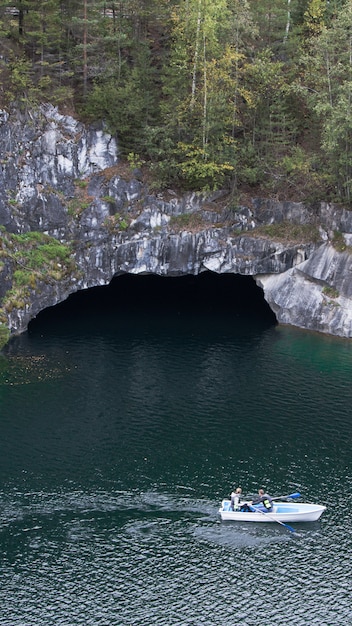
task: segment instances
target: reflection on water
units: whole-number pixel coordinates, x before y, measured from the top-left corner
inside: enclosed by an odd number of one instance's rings
[[[350,619],[349,582],[351,544],[350,499],[352,422],[350,417],[352,360],[350,343],[273,325],[271,317],[263,319],[235,307],[238,297],[226,280],[224,294],[219,290],[213,299],[205,281],[188,311],[174,285],[167,305],[160,310],[160,295],[150,294],[150,306],[140,312],[145,292],[141,283],[128,311],[119,306],[117,295],[101,297],[104,307],[91,310],[86,299],[85,309],[60,307],[40,317],[27,334],[16,339],[0,362],[0,551],[0,626],[164,624],[168,626],[243,624],[346,625]],[[328,505],[319,523],[297,525],[295,535],[278,524],[221,523],[217,512],[221,498],[239,483],[248,495],[263,485],[275,496],[299,490],[306,500]],[[221,308],[212,299],[229,303]]]

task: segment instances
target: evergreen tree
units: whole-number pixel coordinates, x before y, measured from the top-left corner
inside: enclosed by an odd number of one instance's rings
[[[110,131],[117,134],[122,154],[135,160],[150,159],[161,181],[194,188],[215,188],[229,183],[233,189],[243,184],[270,184],[271,192],[288,184],[286,173],[298,172],[321,185],[321,194],[328,187],[347,200],[351,199],[352,164],[351,97],[352,73],[352,5],[350,0],[149,0],[16,0],[0,0],[0,94],[2,106],[12,99],[30,107],[44,100],[61,103],[73,100],[77,110],[92,119],[105,119]],[[309,164],[314,160],[314,176]]]
[[[180,3],[178,10],[173,12],[173,18],[170,55],[163,74],[163,99],[161,106],[164,125],[175,145],[174,154],[178,163],[174,174],[191,186],[199,184],[205,187],[214,187],[222,183],[226,174],[232,171],[236,158],[235,144],[229,135],[233,129],[234,121],[234,87],[233,83],[236,60],[240,55],[229,40],[229,31],[228,26],[231,16],[225,0],[210,2],[206,0],[189,0]]]
[[[324,26],[312,44],[309,58],[303,56],[302,63],[305,69],[306,97],[309,107],[317,116],[321,124],[322,152],[324,167],[329,178],[331,188],[335,187],[335,194],[346,198],[349,202],[352,197],[352,117],[351,113],[352,91],[352,8],[351,3],[347,3],[332,23],[330,28]]]

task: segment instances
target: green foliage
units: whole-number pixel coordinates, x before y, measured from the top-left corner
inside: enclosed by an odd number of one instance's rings
[[[13,281],[16,285],[18,288],[30,286],[35,289],[36,283],[36,276],[34,273],[28,272],[28,270],[21,269],[19,270],[15,270],[13,274]]]
[[[311,44],[309,55],[302,55],[302,66],[305,72],[305,78],[308,88],[306,102],[319,121],[321,140],[321,149],[325,157],[325,170],[331,181],[334,189],[333,194],[333,199],[342,198],[350,202],[352,198],[352,111],[351,107],[352,91],[352,42],[351,38],[352,18],[352,3],[346,3],[338,12],[335,19],[316,36]]]
[[[5,324],[0,322],[0,350],[6,345],[10,337],[10,332],[8,328]],[[1,308],[0,310],[1,312]]]
[[[102,199],[102,201],[108,204],[114,205],[116,203],[116,199],[112,196],[104,196],[100,199]]]
[[[275,240],[282,241],[286,243],[307,243],[312,242],[316,243],[322,240],[321,238],[318,227],[312,224],[297,224],[286,221],[261,226],[251,233],[255,236],[265,236]]]
[[[321,34],[324,28],[324,19],[326,11],[326,4],[325,0],[308,0],[307,7],[304,13],[304,27],[303,31],[306,36],[311,37],[315,37]]]
[[[85,189],[88,185],[88,181],[84,179],[78,179],[74,181],[76,186],[82,189]]]
[[[127,230],[129,226],[130,220],[124,215],[119,213],[115,213],[115,214],[105,219],[105,225],[110,233],[116,233]]]
[[[237,185],[241,187],[241,185],[249,185],[249,186],[261,184],[265,178],[264,163],[255,147],[251,141],[247,141],[239,146],[238,167],[236,171],[237,177]]]
[[[15,0],[10,3],[0,0],[0,43],[2,47],[0,62],[0,106],[15,101],[26,110],[45,100],[77,110],[86,121],[104,120],[109,131],[118,137],[120,153],[129,160],[132,169],[150,161],[155,187],[172,184],[191,189],[256,187],[273,194],[298,194],[300,199],[315,197],[352,203],[352,39],[352,4],[343,0],[217,0],[210,2],[199,0],[129,0],[107,4],[99,0],[60,2],[56,0]],[[89,205],[89,197],[77,194],[68,207],[70,214],[77,216]]]
[[[93,200],[93,197],[88,195],[87,190],[89,181],[85,179],[76,179],[75,182],[75,193],[74,197],[70,199],[67,205],[68,214],[76,219],[90,206]]]
[[[347,245],[342,232],[338,231],[335,230],[331,242],[335,249],[339,252],[343,252],[347,251],[352,252],[352,248],[351,247]]]
[[[33,85],[31,77],[31,69],[32,65],[29,59],[22,55],[15,57],[12,54],[9,65],[5,93],[4,92],[5,103],[10,102],[14,100],[18,101],[21,105],[26,103],[29,89]]]
[[[145,162],[144,160],[140,158],[141,157],[133,152],[130,152],[127,156],[127,160],[131,168],[132,169],[141,168]]]
[[[332,298],[334,299],[339,297],[339,293],[337,289],[329,285],[325,285],[322,290],[322,293],[330,298]]]
[[[154,123],[158,116],[158,85],[159,79],[152,64],[151,54],[148,46],[141,44],[135,54],[135,63],[131,68],[126,64],[121,67],[119,74],[100,78],[96,80],[91,91],[88,95],[85,106],[85,113],[94,119],[99,118],[105,120],[109,131],[113,134],[118,133],[121,151],[124,156],[132,153],[141,154],[145,153],[144,140],[144,128]]]
[[[208,160],[206,152],[200,148],[195,146],[185,144],[180,142],[177,146],[176,154],[180,155],[177,165],[177,172],[179,177],[182,181],[184,186],[189,189],[212,190],[216,190],[223,186],[226,175],[233,171],[233,167],[228,163],[217,163],[213,160]]]
[[[26,304],[30,294],[30,290],[36,289],[41,282],[54,282],[71,276],[75,270],[75,264],[72,257],[70,247],[43,233],[37,232],[29,232],[21,235],[11,234],[3,230],[0,239],[0,246],[2,257],[7,259],[12,263],[14,268],[12,282],[12,286],[4,296],[2,306],[5,311],[10,311],[16,308],[23,308]]]

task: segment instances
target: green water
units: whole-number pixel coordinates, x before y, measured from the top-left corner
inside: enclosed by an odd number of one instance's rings
[[[179,281],[121,279],[111,294],[96,290],[38,317],[28,333],[14,340],[0,362],[0,626],[147,625],[340,625],[352,624],[350,613],[350,583],[352,532],[350,501],[352,421],[352,343],[275,325],[254,288],[226,277],[206,277]],[[318,523],[295,525],[295,534],[277,524],[221,523],[217,513],[220,501],[238,483],[248,495],[262,485],[275,496],[299,490],[305,500],[327,505],[327,510]]]

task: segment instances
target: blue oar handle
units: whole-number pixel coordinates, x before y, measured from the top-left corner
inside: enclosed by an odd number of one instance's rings
[[[283,499],[285,498],[289,498],[293,499],[301,497],[301,494],[298,492],[293,493],[288,495],[274,497],[273,500]]]

